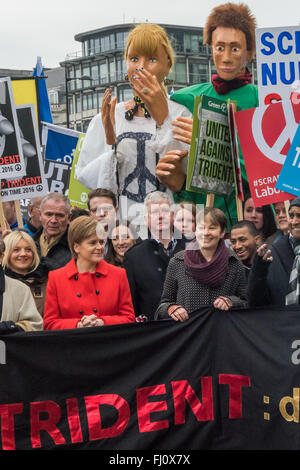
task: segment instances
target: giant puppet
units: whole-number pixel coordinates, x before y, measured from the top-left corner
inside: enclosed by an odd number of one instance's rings
[[[194,105],[194,96],[206,95],[227,101],[229,99],[236,102],[240,110],[258,107],[258,97],[257,86],[252,83],[252,75],[247,68],[247,64],[253,59],[255,52],[255,32],[256,22],[248,7],[243,4],[226,3],[213,9],[206,22],[204,29],[204,42],[210,46],[213,60],[218,74],[212,75],[212,82],[195,85],[177,91],[170,98],[176,102],[185,105],[192,113]],[[174,192],[175,199],[179,201],[184,200],[191,201],[198,204],[205,203],[205,196],[185,190],[185,175],[182,163],[184,161],[183,154],[176,151],[170,151],[161,158],[156,169],[156,174],[160,181]],[[174,136],[182,142],[190,143],[192,132],[192,118],[181,117],[174,124]],[[236,217],[236,203],[233,191],[226,205],[223,198],[216,197],[214,205],[222,209],[225,213],[229,212],[233,223]],[[241,166],[244,189],[247,189],[247,177],[243,160],[241,155]]]
[[[76,173],[78,180],[88,188],[93,189],[99,187],[112,190],[119,195],[119,207],[122,218],[128,217],[132,220],[138,218],[138,211],[144,222],[144,210],[143,203],[147,194],[162,187],[155,174],[157,162],[169,149],[186,149],[189,145],[174,139],[172,132],[172,122],[181,116],[191,116],[189,110],[184,106],[168,99],[164,84],[166,78],[174,62],[174,54],[164,29],[158,25],[146,23],[138,25],[131,31],[128,37],[125,53],[125,57],[127,65],[128,79],[133,91],[133,97],[128,101],[116,104],[116,98],[112,98],[112,89],[106,90],[102,102],[101,113],[94,117],[89,125],[79,158]]]

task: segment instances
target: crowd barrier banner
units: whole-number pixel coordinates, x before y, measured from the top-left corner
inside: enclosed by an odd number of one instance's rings
[[[146,450],[177,450],[177,455],[187,450],[206,450],[300,449],[299,403],[300,399],[300,308],[265,308],[226,312],[204,307],[192,315],[187,322],[177,323],[170,320],[63,331],[22,333],[4,336],[0,340],[0,397],[1,449],[12,450],[49,449],[141,451]]]

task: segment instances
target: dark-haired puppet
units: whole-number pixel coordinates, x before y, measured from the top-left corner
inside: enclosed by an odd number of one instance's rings
[[[193,113],[195,96],[205,95],[219,99],[235,101],[240,110],[258,107],[258,97],[257,86],[252,83],[252,75],[247,68],[247,64],[253,59],[255,52],[255,32],[256,22],[248,7],[243,4],[226,3],[213,9],[206,22],[204,29],[204,42],[210,46],[213,60],[218,74],[212,76],[212,82],[195,85],[179,90],[172,95],[171,99],[186,106]],[[175,193],[175,197],[178,201],[185,200],[191,201],[197,204],[205,203],[205,196],[184,190],[185,176],[182,164],[182,155],[175,151],[171,151],[159,160],[156,170],[157,177]],[[192,132],[192,119],[180,117],[174,124],[174,134],[176,139],[190,144]],[[235,222],[236,216],[236,205],[234,191],[228,201],[228,205],[232,221]],[[227,213],[223,198],[215,197],[215,205]],[[240,154],[243,183],[247,185],[247,177],[243,160]],[[171,170],[169,164],[174,164]]]

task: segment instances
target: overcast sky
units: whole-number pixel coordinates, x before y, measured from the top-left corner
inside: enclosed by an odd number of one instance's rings
[[[147,2],[143,0],[43,0],[8,0],[1,2],[0,51],[0,68],[21,69],[31,70],[35,65],[37,56],[41,56],[43,65],[47,67],[59,67],[59,61],[63,61],[68,53],[80,51],[82,45],[73,39],[76,34],[115,24],[149,21],[149,22],[171,24],[197,26],[203,26],[209,13],[214,6],[226,3],[221,0],[151,0]],[[300,24],[300,11],[299,0],[249,0],[244,3],[247,3],[257,19],[258,27],[268,27],[296,25]]]

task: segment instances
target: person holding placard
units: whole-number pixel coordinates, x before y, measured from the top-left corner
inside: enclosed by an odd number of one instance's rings
[[[259,247],[255,256],[253,266],[249,275],[248,292],[250,306],[275,305],[281,306],[288,305],[297,305],[300,309],[300,196],[291,201],[288,212],[289,218],[289,232],[269,248],[264,244]]]
[[[170,99],[184,105],[193,113],[195,96],[205,95],[226,101],[230,100],[236,103],[238,109],[248,109],[258,106],[258,95],[257,86],[252,83],[252,75],[247,68],[247,64],[253,59],[255,52],[255,34],[256,20],[246,5],[242,4],[238,5],[231,3],[227,3],[213,9],[206,22],[204,30],[204,42],[211,47],[212,56],[217,73],[212,76],[212,82],[195,85],[176,91]],[[175,192],[176,201],[185,200],[205,204],[205,198],[201,195],[185,190],[185,173],[182,163],[184,157],[175,150],[167,152],[159,161],[156,170],[156,175],[161,182]],[[174,122],[174,137],[180,141],[190,144],[192,135],[192,119],[181,117]],[[228,201],[230,214],[233,224],[237,219],[235,195],[233,191]],[[223,199],[216,197],[214,202],[215,206],[221,208],[224,212],[228,212]],[[243,182],[247,188],[247,177],[243,160],[241,157],[241,167]]]

